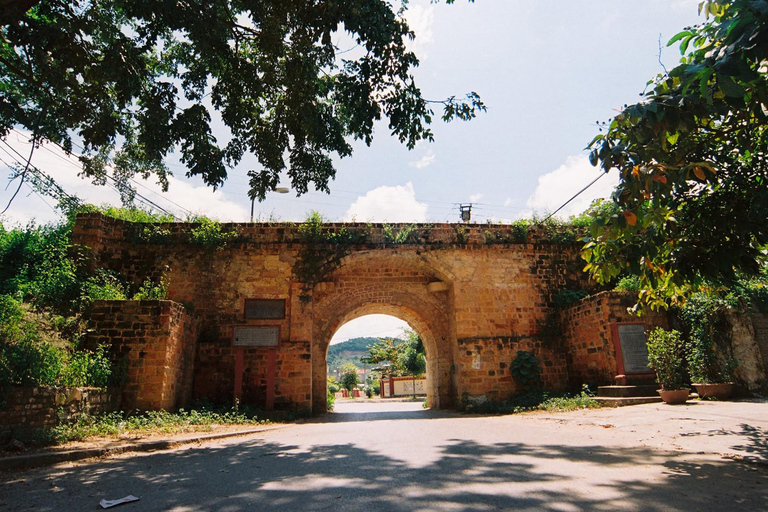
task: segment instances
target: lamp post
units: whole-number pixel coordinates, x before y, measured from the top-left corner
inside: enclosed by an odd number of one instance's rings
[[[274,192],[281,194],[285,194],[289,192],[289,188],[287,187],[275,187]],[[252,197],[251,206],[250,219],[250,223],[253,223],[254,207],[255,201],[255,197]]]

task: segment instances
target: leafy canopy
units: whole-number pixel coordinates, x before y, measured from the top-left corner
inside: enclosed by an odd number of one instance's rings
[[[29,129],[35,142],[49,140],[71,151],[76,140],[84,145],[84,174],[104,182],[107,178],[107,163],[113,163],[115,176],[130,200],[129,177],[155,175],[166,188],[169,171],[163,163],[169,152],[178,151],[189,176],[199,176],[214,189],[225,183],[227,172],[249,152],[257,158],[260,167],[250,170],[250,196],[261,199],[277,186],[281,172],[286,172],[296,193],[306,193],[310,185],[325,192],[336,173],[330,157],[351,155],[350,137],[371,144],[375,120],[387,118],[391,133],[410,148],[433,135],[429,127],[435,114],[411,75],[419,61],[405,44],[414,37],[403,17],[408,2],[403,0],[397,10],[385,0],[225,0],[214,2],[191,0],[0,0],[0,137],[6,137],[16,126]],[[470,119],[486,108],[474,92],[461,99],[452,97],[442,101],[444,120]],[[213,125],[223,125],[228,133],[219,140],[213,134]],[[28,174],[29,169],[18,168],[15,176]]]
[[[639,275],[642,300],[655,308],[689,295],[706,280],[719,284],[732,284],[740,272],[757,275],[764,261],[764,249],[768,241],[768,61],[768,0],[708,0],[699,7],[708,15],[706,23],[685,29],[670,40],[669,45],[677,43],[683,56],[678,66],[650,81],[641,102],[624,108],[589,145],[591,162],[606,171],[617,167],[621,179],[612,199],[616,207],[594,211],[590,235],[583,252],[587,271],[600,282],[608,282],[627,272]]]

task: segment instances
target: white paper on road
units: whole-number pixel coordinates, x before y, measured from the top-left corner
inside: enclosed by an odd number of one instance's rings
[[[140,499],[132,495],[131,495],[115,500],[110,500],[102,499],[100,502],[100,506],[104,509],[110,508],[119,505],[126,503],[137,501]]]

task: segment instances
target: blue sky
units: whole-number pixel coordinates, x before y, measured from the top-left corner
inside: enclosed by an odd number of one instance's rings
[[[435,142],[420,144],[410,152],[387,133],[386,123],[378,123],[372,147],[358,143],[352,156],[337,162],[338,173],[329,195],[314,192],[301,196],[272,194],[265,202],[256,204],[257,220],[302,221],[310,210],[317,210],[330,221],[455,222],[458,218],[457,203],[475,203],[473,220],[499,222],[551,211],[600,174],[587,163],[584,148],[598,132],[594,122],[608,120],[624,104],[636,101],[648,80],[663,70],[659,60],[659,40],[662,44],[661,61],[671,68],[680,58],[677,47],[666,48],[666,42],[683,27],[703,21],[697,14],[698,0],[611,0],[527,2],[507,0],[457,0],[454,5],[432,4],[427,0],[410,0],[407,17],[417,37],[412,46],[422,62],[415,74],[425,96],[435,100],[476,90],[488,107],[488,112],[471,122],[434,123]],[[168,195],[162,198],[151,181],[138,191],[182,217],[185,210],[207,214],[223,221],[247,221],[250,213],[246,173],[255,163],[247,158],[233,171],[224,187],[214,193],[196,180],[185,180],[182,165],[168,161],[175,175]],[[116,192],[91,186],[76,176],[78,166],[53,150],[41,149],[35,152],[34,164],[55,176],[66,189],[96,203],[119,202]],[[24,188],[3,219],[4,224],[55,221],[51,199],[43,200]],[[581,212],[593,198],[609,195],[615,178],[609,174],[562,212],[566,215]],[[29,149],[23,136],[14,133],[7,141],[25,156]],[[0,202],[3,209],[16,185],[0,190]],[[12,155],[0,153],[7,163]]]

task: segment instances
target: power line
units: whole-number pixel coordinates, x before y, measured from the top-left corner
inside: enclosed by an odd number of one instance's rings
[[[181,220],[176,215],[161,207],[151,200],[140,194],[134,190],[135,196],[146,205],[154,207],[166,214],[171,215],[174,219]],[[170,203],[175,205],[188,215],[193,213],[184,207],[164,196],[152,190],[133,178],[129,178],[130,181],[162,198]],[[49,152],[61,160],[71,165],[80,171],[84,170],[81,164],[72,161],[71,159],[67,158],[45,146],[40,146],[45,150]],[[106,179],[111,179],[118,187],[111,186],[112,189],[120,193],[119,184],[115,178],[106,174]],[[63,151],[67,151],[61,145],[55,142],[50,142],[58,147]],[[20,136],[25,134],[14,129]],[[83,150],[82,146],[72,143]]]
[[[544,223],[548,220],[568,204],[585,191],[593,185],[600,179],[608,173],[603,172],[596,178],[578,192],[564,203],[558,208],[544,219]]]

